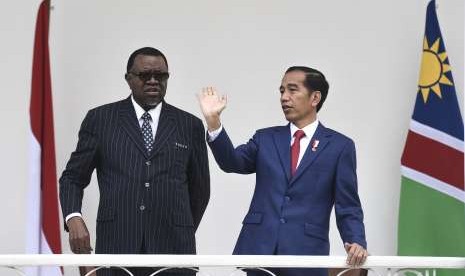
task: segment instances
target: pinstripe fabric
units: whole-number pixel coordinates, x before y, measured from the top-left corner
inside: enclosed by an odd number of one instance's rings
[[[92,172],[96,168],[100,195],[100,199],[97,217],[96,244],[96,253],[117,254],[138,254],[143,247],[147,254],[195,254],[195,233],[209,200],[210,185],[207,153],[204,138],[204,129],[201,120],[190,114],[163,102],[158,128],[152,151],[147,153],[131,99],[127,98],[121,101],[105,105],[89,111],[81,126],[77,148],[72,154],[60,179],[60,199],[64,217],[73,212],[80,212],[84,188],[89,184]]]

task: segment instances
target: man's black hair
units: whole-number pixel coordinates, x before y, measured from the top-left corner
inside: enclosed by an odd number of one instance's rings
[[[135,58],[139,55],[156,56],[161,56],[165,62],[168,69],[168,63],[166,58],[162,52],[154,48],[150,47],[143,47],[133,52],[130,56],[128,60],[127,67],[127,71],[128,73],[131,69],[134,63]]]

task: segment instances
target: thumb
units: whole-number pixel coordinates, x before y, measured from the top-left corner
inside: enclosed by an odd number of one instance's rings
[[[350,249],[351,247],[351,244],[350,244],[346,242],[345,244],[344,242],[344,247],[347,253]]]

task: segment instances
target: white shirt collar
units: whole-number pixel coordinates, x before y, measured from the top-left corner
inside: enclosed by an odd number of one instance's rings
[[[158,119],[160,116],[162,106],[162,102],[160,102],[156,107],[149,110],[148,111],[149,114],[151,115],[152,121],[158,121]],[[136,102],[132,94],[131,96],[131,100],[133,104],[136,114],[138,120],[141,120],[141,118],[146,111]]]
[[[313,136],[316,130],[319,123],[318,119],[315,120],[315,121],[302,128],[306,136],[305,137],[309,139],[311,139]],[[290,125],[291,139],[293,138],[296,131],[300,129],[297,126],[291,122]]]

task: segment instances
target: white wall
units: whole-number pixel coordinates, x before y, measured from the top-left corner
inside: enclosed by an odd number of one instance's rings
[[[396,255],[397,212],[400,184],[399,161],[414,104],[421,54],[427,0],[357,1],[250,1],[245,0],[229,1],[200,0],[196,1],[89,1],[57,1],[53,2],[50,35],[58,176],[63,169],[70,154],[74,150],[81,121],[89,108],[127,97],[129,91],[123,77],[128,56],[133,50],[145,46],[153,46],[163,51],[168,59],[171,74],[166,101],[197,115],[201,115],[194,95],[204,86],[213,85],[229,95],[229,104],[222,119],[235,145],[247,141],[258,128],[286,123],[279,105],[278,87],[285,69],[292,65],[305,65],[317,68],[324,72],[330,83],[329,96],[319,117],[323,123],[352,137],[357,142],[359,189],[364,208],[369,250],[371,255]],[[0,217],[6,226],[0,228],[0,253],[22,253],[24,247],[27,162],[28,113],[33,35],[38,0],[6,1],[0,9],[0,28],[2,36],[0,64],[0,90],[3,94],[0,121],[3,125],[0,164],[4,181],[0,186]],[[254,187],[254,176],[228,175],[220,171],[210,154],[212,194],[209,206],[197,234],[199,254],[230,254],[238,234],[243,216],[247,210]],[[460,103],[463,103],[464,73],[464,2],[460,0],[437,0],[439,20],[452,66]],[[84,215],[94,238],[98,191],[94,179],[85,195]],[[344,254],[337,231],[331,231],[332,254]],[[64,252],[69,253],[67,234],[63,233]]]

